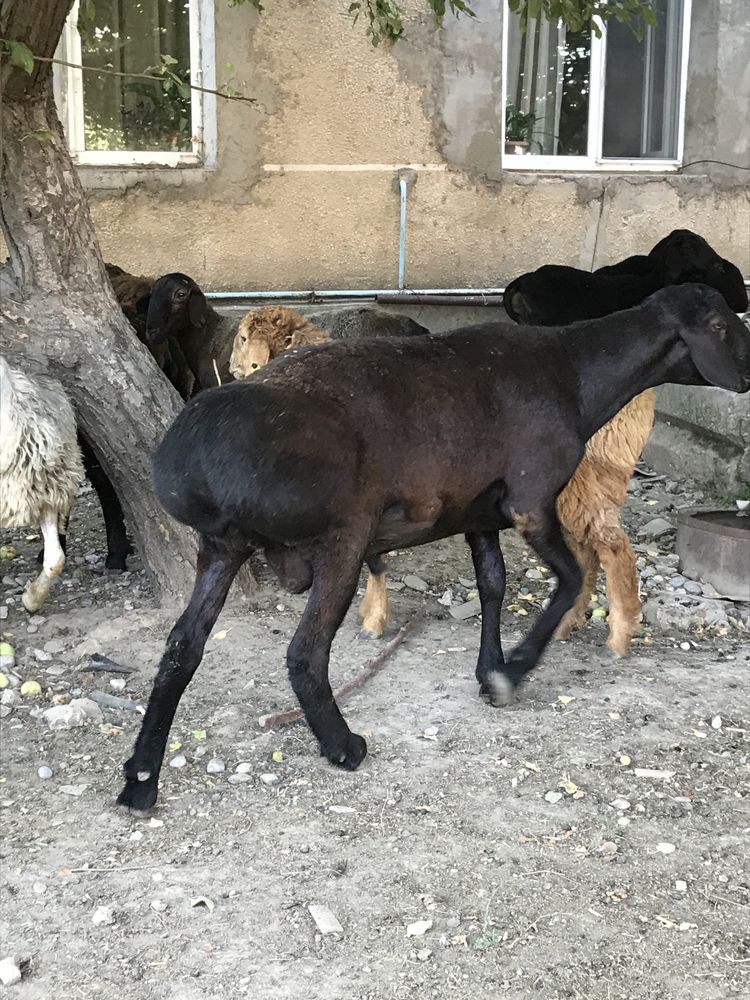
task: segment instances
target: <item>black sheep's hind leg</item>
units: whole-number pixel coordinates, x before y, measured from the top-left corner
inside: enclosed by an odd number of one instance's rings
[[[331,539],[313,558],[313,583],[304,613],[288,649],[287,662],[291,683],[309,726],[318,740],[322,754],[334,764],[348,770],[355,770],[366,755],[367,747],[363,738],[349,729],[334,699],[328,676],[329,659],[332,642],[356,591],[368,531],[365,527],[360,537]]]
[[[117,800],[118,804],[134,811],[145,811],[157,801],[158,781],[170,728],[180,699],[202,658],[206,640],[225,602],[231,583],[249,554],[249,549],[233,550],[218,540],[201,536],[196,579],[189,605],[172,630],[162,657],[133,754],[124,767],[126,783]]]
[[[500,630],[501,612],[506,583],[506,570],[497,532],[467,533],[466,539],[471,549],[482,611],[482,627],[479,656],[475,675],[480,686],[480,695],[492,701],[495,693],[490,682],[491,677],[496,680],[504,662]]]

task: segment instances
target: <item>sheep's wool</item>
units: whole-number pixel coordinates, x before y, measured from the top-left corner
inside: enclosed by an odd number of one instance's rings
[[[78,444],[74,411],[60,383],[45,376],[30,377],[10,365],[0,355],[0,527],[13,528],[39,524],[42,506],[48,506],[64,514],[69,511],[84,474],[81,453]]]

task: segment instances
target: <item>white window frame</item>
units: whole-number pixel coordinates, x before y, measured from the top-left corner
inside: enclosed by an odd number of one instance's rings
[[[597,19],[602,33],[599,39],[592,30],[591,43],[590,86],[587,155],[581,156],[509,154],[505,152],[509,19],[514,16],[505,0],[503,20],[502,121],[501,166],[503,170],[562,172],[621,172],[660,173],[675,172],[682,165],[684,153],[685,114],[692,0],[684,0],[682,28],[682,48],[679,72],[679,95],[677,155],[674,159],[639,158],[635,159],[609,158],[599,155],[602,145],[606,67],[606,25]]]
[[[53,80],[56,104],[66,135],[72,158],[79,165],[129,168],[158,166],[173,167],[216,166],[216,95],[191,89],[192,151],[90,150],[85,149],[83,70],[70,66],[54,65]],[[189,0],[190,54],[190,78],[193,85],[215,90],[216,85],[214,0]],[[79,4],[76,0],[65,24],[55,58],[79,66],[82,62],[80,37],[76,28]]]

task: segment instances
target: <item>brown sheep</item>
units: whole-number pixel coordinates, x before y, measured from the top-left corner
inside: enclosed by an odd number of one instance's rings
[[[638,633],[641,609],[639,597],[635,557],[627,535],[620,523],[620,511],[626,497],[628,483],[652,429],[654,419],[655,395],[651,388],[634,398],[587,442],[584,456],[571,479],[558,498],[557,511],[569,545],[574,552],[584,573],[583,587],[573,607],[566,613],[555,634],[556,639],[567,640],[572,630],[582,626],[600,564],[605,574],[609,607],[609,637],[606,645],[617,655],[627,656],[633,636]]]
[[[237,379],[245,378],[286,351],[296,347],[328,340],[328,335],[320,328],[309,322],[299,313],[289,307],[272,305],[256,309],[246,314],[241,321],[234,339],[229,367],[230,373]]]

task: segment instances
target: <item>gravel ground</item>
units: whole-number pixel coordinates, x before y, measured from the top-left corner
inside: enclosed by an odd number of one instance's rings
[[[96,998],[306,1000],[443,999],[713,1000],[750,996],[750,792],[749,607],[713,599],[679,578],[671,531],[654,540],[636,533],[651,520],[704,499],[684,484],[635,479],[625,519],[636,540],[648,619],[628,661],[611,660],[604,649],[606,596],[599,591],[590,624],[567,644],[554,644],[512,708],[495,710],[478,699],[473,674],[479,639],[478,617],[456,622],[448,607],[471,599],[473,572],[466,547],[458,538],[394,556],[389,565],[393,611],[390,635],[423,608],[428,616],[379,673],[342,706],[353,728],[367,735],[371,754],[354,775],[327,765],[304,724],[263,734],[257,717],[294,705],[282,659],[305,599],[282,594],[264,570],[254,607],[234,601],[222,616],[173,727],[159,804],[149,817],[132,817],[112,807],[141,715],[108,708],[76,728],[51,731],[42,711],[98,690],[137,701],[144,699],[174,614],[157,609],[136,556],[123,577],[102,570],[103,538],[92,494],[83,494],[72,523],[69,568],[40,616],[30,619],[20,607],[20,584],[30,575],[38,541],[23,533],[3,538],[19,555],[1,563],[0,625],[17,656],[2,696],[0,958],[13,957],[22,970],[21,982],[0,989],[19,1000]],[[510,578],[504,620],[508,646],[524,632],[549,591],[544,572],[510,531],[503,538]],[[356,615],[351,611],[335,644],[331,668],[336,684],[353,675],[380,645],[359,639]],[[82,672],[97,651],[133,672]],[[321,934],[309,906],[327,907],[342,929]],[[426,584],[426,593],[402,584],[413,575]],[[38,681],[41,690],[20,695],[25,681]]]

